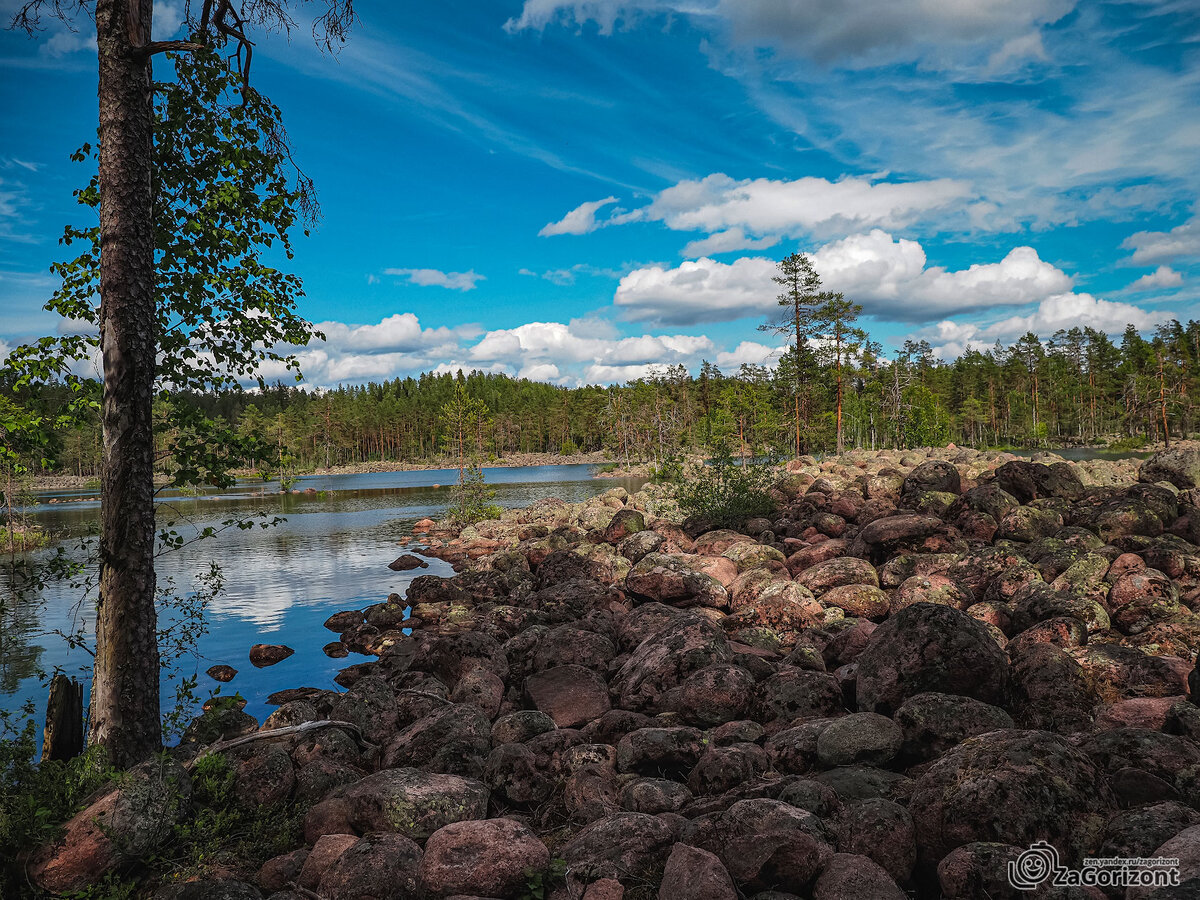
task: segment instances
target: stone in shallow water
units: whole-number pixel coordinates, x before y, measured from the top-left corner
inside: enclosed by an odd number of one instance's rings
[[[276,664],[293,655],[295,651],[291,648],[284,645],[256,644],[250,648],[249,655],[250,662],[257,668],[267,667]]]

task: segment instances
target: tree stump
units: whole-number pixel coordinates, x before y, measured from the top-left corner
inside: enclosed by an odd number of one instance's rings
[[[56,674],[51,682],[44,733],[42,760],[67,760],[79,755],[83,749],[83,686],[74,678],[68,679],[64,674]]]

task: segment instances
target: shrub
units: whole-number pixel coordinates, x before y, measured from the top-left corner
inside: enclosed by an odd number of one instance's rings
[[[714,450],[714,455],[707,465],[691,465],[682,477],[676,490],[676,500],[684,515],[708,518],[715,528],[740,527],[749,518],[766,515],[774,509],[774,503],[768,492],[773,478],[773,469],[767,464],[744,461],[741,465],[735,461],[726,446],[718,445]]]
[[[459,483],[454,487],[454,503],[450,511],[451,517],[457,525],[462,526],[473,524],[486,519],[498,518],[502,512],[501,507],[489,502],[495,497],[495,491],[486,485],[481,468],[476,463],[463,468]]]

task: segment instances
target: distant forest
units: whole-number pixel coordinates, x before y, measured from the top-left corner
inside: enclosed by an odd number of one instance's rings
[[[448,458],[451,447],[449,406],[455,402],[457,382],[473,402],[468,444],[484,463],[518,452],[568,454],[603,450],[616,462],[657,460],[722,443],[735,453],[784,455],[834,448],[837,371],[816,351],[797,362],[792,349],[772,369],[751,364],[726,372],[706,361],[695,376],[679,365],[621,386],[569,388],[486,373],[431,374],[322,391],[280,384],[217,395],[163,394],[157,404],[188,407],[198,429],[210,429],[242,469],[293,471],[377,462],[422,462]],[[929,343],[909,341],[889,360],[868,340],[854,361],[841,367],[845,445],[859,448],[912,447],[955,442],[978,447],[1055,446],[1106,443],[1129,447],[1195,433],[1200,382],[1200,321],[1162,324],[1148,341],[1130,325],[1118,343],[1090,328],[1059,331],[1045,343],[1030,332],[1011,345],[969,351],[948,364],[935,358]],[[58,428],[29,468],[36,473],[96,475],[101,457],[98,418]],[[52,417],[63,389],[47,385],[34,393],[2,391],[24,407]],[[157,436],[162,471],[171,471],[172,433]]]

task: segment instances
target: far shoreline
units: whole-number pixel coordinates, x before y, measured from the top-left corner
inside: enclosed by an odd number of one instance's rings
[[[514,468],[539,466],[580,465],[613,466],[612,470],[596,473],[597,477],[618,479],[629,477],[647,477],[649,463],[634,463],[626,467],[608,457],[602,452],[568,454],[520,453],[481,463],[482,468]],[[316,469],[310,471],[285,473],[287,478],[294,479],[362,474],[384,474],[394,472],[450,470],[458,470],[457,460],[443,459],[423,462],[375,461]],[[29,488],[34,493],[75,490],[99,489],[99,479],[95,476],[61,475],[32,476]],[[239,480],[259,479],[259,474],[246,470],[239,470],[234,473]],[[156,484],[166,484],[165,475],[156,477]],[[278,483],[281,479],[274,477],[263,484]]]

